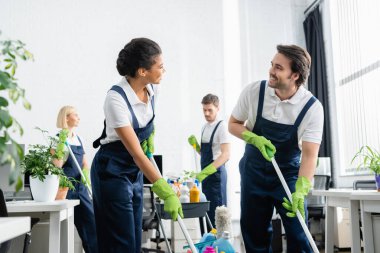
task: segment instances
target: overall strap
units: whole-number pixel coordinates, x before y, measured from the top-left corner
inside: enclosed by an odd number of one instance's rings
[[[294,124],[295,127],[298,128],[303,119],[305,115],[309,109],[314,103],[317,99],[313,96],[312,96],[305,105],[304,107],[298,116]]]
[[[222,121],[223,120],[220,120],[215,127],[211,135],[209,143],[212,143],[213,141],[214,135],[218,127]],[[206,127],[204,127],[201,135],[201,139],[202,141],[203,134]]]
[[[265,89],[266,84],[266,80],[262,80],[260,86],[259,100],[258,105],[256,120],[257,122],[258,117],[261,117],[262,115],[264,101]]]
[[[136,116],[128,99],[124,91],[120,86],[115,85],[113,86],[112,86],[111,90],[118,92],[123,98],[127,104],[128,107],[132,117],[132,124],[134,129],[140,128],[139,127],[138,122]]]

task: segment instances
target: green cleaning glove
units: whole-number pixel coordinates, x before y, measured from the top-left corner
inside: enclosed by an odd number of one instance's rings
[[[271,161],[272,158],[276,152],[276,149],[274,145],[268,140],[264,137],[263,136],[259,136],[247,130],[242,133],[242,138],[248,143],[258,148],[266,160]]]
[[[178,213],[183,219],[183,215],[182,206],[179,200],[179,199],[173,190],[167,182],[162,178],[159,178],[154,184],[153,182],[152,190],[154,193],[158,195],[158,197],[164,200],[164,211],[170,214],[172,219],[175,221],[177,220]]]
[[[85,180],[82,177],[82,180],[81,180],[83,184],[86,184],[87,181],[89,187],[91,187],[90,173],[90,169],[85,167],[82,170]]]
[[[210,175],[211,175],[218,171],[217,170],[213,164],[212,163],[207,166],[200,172],[196,175],[196,179],[198,179],[200,183],[201,182],[207,177]]]
[[[63,160],[65,163],[68,157],[68,150],[66,150],[65,143],[67,139],[69,131],[67,129],[63,129],[59,132],[58,139],[54,157],[55,158],[59,160]]]
[[[154,136],[155,132],[153,129],[153,131],[149,137],[147,138],[149,139],[144,140],[140,145],[144,153],[149,158],[153,155],[154,151]]]
[[[152,133],[150,135],[147,140],[147,151],[146,153],[148,157],[151,157],[153,155],[154,151],[154,144],[155,128]]]
[[[296,213],[298,209],[305,220],[304,199],[306,195],[307,195],[311,188],[311,183],[308,178],[302,176],[297,179],[294,193],[292,193],[292,203],[286,198],[284,196],[284,201],[282,204],[284,208],[288,210],[287,215],[289,217],[296,217]]]
[[[195,136],[193,135],[192,135],[188,137],[188,141],[191,146],[198,152],[200,152],[200,146]]]

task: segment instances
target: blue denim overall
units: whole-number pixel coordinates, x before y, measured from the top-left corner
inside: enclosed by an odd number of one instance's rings
[[[93,204],[90,198],[87,190],[85,186],[81,183],[81,176],[74,162],[73,158],[70,155],[67,160],[63,166],[64,172],[66,176],[74,178],[80,182],[75,183],[75,191],[69,190],[66,199],[80,199],[80,204],[74,207],[74,223],[77,229],[79,235],[82,241],[83,247],[86,253],[94,253],[98,252],[96,230],[94,212],[93,208]],[[81,146],[71,145],[70,146],[79,165],[83,164],[83,157],[84,153],[83,145],[79,137],[78,138]]]
[[[100,253],[126,252],[133,253],[140,253],[141,248],[143,200],[143,175],[131,156],[121,141],[117,141],[108,144],[102,145],[100,149],[96,154],[92,164],[91,175],[96,223],[98,236],[99,250]],[[132,125],[140,143],[147,139],[153,131],[154,109],[154,96],[152,99],[153,117],[145,127],[139,128],[138,121],[130,103],[127,98],[126,94],[120,86],[114,86],[110,89],[119,93],[124,99],[127,104],[132,117]],[[105,131],[103,131],[104,135],[94,142],[95,147],[98,140],[105,137]]]
[[[282,206],[283,198],[286,194],[272,164],[265,159],[257,148],[250,144],[245,145],[245,152],[239,164],[241,179],[241,229],[245,245],[246,251],[250,253],[263,252],[272,252],[271,246],[272,232],[271,220],[274,206],[279,213],[285,229],[287,240],[287,252],[295,253],[302,252],[313,252],[305,234],[297,218],[290,218],[286,216],[287,210]],[[300,164],[300,156],[301,152],[298,145],[298,140],[297,131],[300,124],[305,115],[308,110],[316,100],[316,97],[311,97],[302,110],[295,121],[294,125],[288,125],[274,122],[267,120],[262,117],[266,81],[261,81],[258,108],[256,122],[252,132],[258,135],[269,139],[276,148],[275,158],[288,185],[291,192],[295,192],[295,185],[298,175]],[[307,210],[305,201],[306,222],[307,220]]]
[[[211,222],[215,228],[215,210],[217,206],[227,205],[227,195],[226,191],[227,179],[227,175],[225,165],[221,165],[215,173],[205,178],[202,182],[202,190],[210,204],[210,208],[208,212],[207,212]],[[201,142],[201,164],[202,170],[214,161],[213,157],[212,146],[214,135],[218,127],[222,121],[219,121],[215,127],[210,138],[210,142]],[[203,137],[203,131],[202,134]]]

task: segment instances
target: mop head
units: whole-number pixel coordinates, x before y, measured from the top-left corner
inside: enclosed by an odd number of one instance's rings
[[[224,231],[228,231],[232,238],[231,219],[231,214],[228,208],[224,206],[220,206],[216,208],[215,215],[215,223],[217,231],[217,238],[219,238],[222,236],[223,232]]]

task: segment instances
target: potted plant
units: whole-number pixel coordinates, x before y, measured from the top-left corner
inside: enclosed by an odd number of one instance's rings
[[[368,146],[362,146],[358,152],[356,153],[351,162],[352,164],[352,162],[360,157],[362,160],[360,164],[359,163],[358,168],[365,167],[370,169],[375,175],[377,190],[380,191],[380,153],[376,150]]]
[[[59,186],[57,194],[55,200],[62,200],[66,199],[67,194],[69,189],[73,191],[75,191],[74,182],[78,181],[73,178],[65,176],[60,176],[59,181]]]
[[[64,176],[62,169],[55,166],[52,161],[53,157],[50,151],[51,147],[44,145],[37,144],[35,145],[31,145],[28,154],[26,154],[21,164],[22,169],[24,174],[28,174],[30,179],[30,186],[31,190],[34,200],[39,201],[53,201],[57,193],[59,184],[59,178]]]

